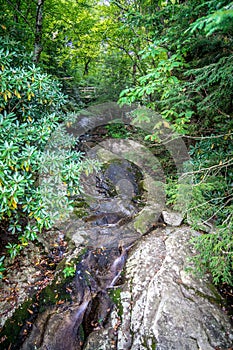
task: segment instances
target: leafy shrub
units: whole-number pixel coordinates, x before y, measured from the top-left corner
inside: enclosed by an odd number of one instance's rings
[[[200,223],[208,225],[211,229],[210,233],[199,236],[195,241],[195,245],[199,253],[195,258],[197,270],[211,271],[215,283],[224,282],[233,285],[231,273],[233,269],[232,260],[233,252],[232,241],[232,164],[232,126],[233,77],[232,54],[232,1],[192,1],[172,5],[172,13],[168,2],[163,13],[159,10],[154,16],[159,19],[159,14],[163,16],[161,33],[156,35],[151,44],[146,47],[141,57],[145,63],[146,71],[137,77],[136,85],[122,91],[119,101],[122,104],[136,102],[151,108],[162,115],[164,119],[169,121],[174,129],[181,134],[192,135],[201,141],[190,147],[190,153],[192,160],[187,166],[187,176],[193,176],[192,193],[192,198],[181,198],[190,184],[182,185],[172,178],[166,185],[167,203],[174,206],[183,205],[182,210],[186,208],[188,216],[195,228],[200,228]],[[151,135],[146,138],[157,142],[156,125]],[[153,29],[158,30],[156,25]]]
[[[172,123],[175,131],[182,133],[186,131],[193,113],[191,109],[192,103],[189,99],[185,99],[181,100],[180,96],[183,95],[183,83],[178,77],[177,72],[184,68],[185,64],[181,55],[177,54],[168,57],[168,52],[164,48],[163,52],[164,54],[161,59],[161,50],[155,49],[157,50],[150,50],[148,54],[143,55],[141,59],[147,59],[149,54],[150,54],[152,58],[157,60],[157,67],[149,70],[147,74],[138,78],[138,86],[126,89],[121,92],[119,102],[121,105],[126,104],[130,104],[136,102],[140,102],[148,107],[152,108],[157,111],[160,111],[163,117]]]
[[[204,17],[201,17],[190,26],[190,29],[192,33],[196,31],[197,30],[204,30],[205,34],[209,36],[214,33],[219,31],[228,34],[230,33],[233,34],[232,28],[233,18],[233,2],[230,2],[229,4],[214,12]]]
[[[126,127],[122,122],[118,122],[120,123],[114,123],[110,124],[105,127],[108,131],[107,135],[110,137],[115,138],[124,139],[128,137],[130,133],[129,132]]]
[[[5,270],[4,264],[4,260],[5,256],[1,256],[3,257],[0,257],[0,280],[2,278],[3,274],[3,273]]]
[[[64,204],[68,209],[70,206],[69,195],[80,190],[79,180],[80,174],[83,170],[89,171],[93,170],[93,162],[89,161],[83,162],[81,154],[71,150],[75,140],[66,133],[65,125],[72,123],[72,116],[62,114],[62,108],[66,101],[66,97],[62,94],[60,84],[45,73],[39,68],[29,64],[30,59],[25,58],[18,67],[17,59],[18,49],[15,44],[15,50],[9,49],[8,41],[1,39],[2,45],[0,52],[1,65],[0,70],[1,87],[0,96],[0,125],[1,129],[0,148],[0,221],[7,229],[7,233],[12,235],[13,242],[8,242],[7,247],[10,255],[13,259],[28,241],[37,239],[37,235],[50,227],[61,212],[56,206],[59,202],[60,209]],[[54,185],[60,186],[64,184],[62,190]],[[47,188],[44,182],[47,178]],[[51,211],[51,201],[53,206]]]
[[[196,271],[203,275],[204,272],[210,272],[213,277],[213,281],[215,284],[226,283],[231,286],[233,286],[232,271],[233,273],[233,241],[232,237],[233,227],[232,220],[221,227],[219,226],[216,231],[208,234],[204,234],[200,236],[193,241],[195,248],[198,252],[198,253],[193,259],[196,267]],[[233,208],[231,206],[231,211]]]
[[[196,272],[202,275],[206,272],[212,273],[214,284],[226,283],[231,286],[233,286],[232,274],[233,270],[233,222],[232,218],[233,208],[232,200],[233,196],[233,190],[232,185],[233,173],[232,169],[233,161],[232,157],[233,151],[233,134],[229,133],[224,135],[212,136],[203,139],[190,148],[191,161],[185,165],[187,169],[184,176],[192,176],[192,184],[187,185],[192,187],[191,197],[181,195],[188,190],[183,184],[178,184],[174,178],[166,183],[167,204],[172,205],[175,209],[182,210],[185,208],[188,221],[194,229],[207,231],[209,232],[195,237],[192,242],[197,253],[193,260]]]
[[[71,277],[75,275],[76,268],[75,264],[72,265],[71,263],[67,263],[64,269],[63,268],[63,273],[65,278],[68,277],[70,277],[71,275]]]
[[[233,146],[232,141],[233,137],[230,133],[219,137],[211,137],[204,139],[191,148],[192,164],[194,175],[194,181],[192,194],[192,198],[189,204],[188,213],[189,218],[192,222],[194,227],[198,229],[202,223],[209,226],[210,232],[197,237],[193,241],[198,254],[194,259],[198,271],[207,271],[211,272],[215,283],[224,282],[233,285],[232,275],[233,269],[233,241],[232,237],[233,227],[233,222],[232,218],[233,208],[232,200],[233,194],[232,184],[233,174],[232,168],[233,162],[232,158],[233,150]]]

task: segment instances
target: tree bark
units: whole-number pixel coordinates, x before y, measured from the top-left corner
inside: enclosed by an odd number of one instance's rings
[[[83,75],[86,76],[88,75],[89,71],[89,65],[91,61],[91,59],[87,59],[84,63],[84,71]]]
[[[20,0],[18,0],[16,3],[15,7],[16,11],[14,16],[14,20],[16,24],[17,23],[19,22],[18,13],[20,13]]]
[[[42,38],[43,20],[43,5],[45,0],[37,0],[36,18],[35,31],[34,51],[33,57],[33,61],[36,63],[38,63],[39,62],[41,53],[43,49],[42,44]]]

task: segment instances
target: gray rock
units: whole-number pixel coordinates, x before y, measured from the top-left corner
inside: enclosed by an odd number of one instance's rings
[[[163,210],[162,213],[163,218],[165,223],[168,225],[172,226],[176,226],[176,227],[180,226],[183,220],[183,217],[181,213],[172,211]]]
[[[121,296],[123,310],[121,332],[122,336],[118,338],[118,344],[117,349],[127,349],[136,350],[140,349],[175,350],[198,350],[202,349],[209,350],[218,348],[225,349],[230,347],[233,341],[233,334],[229,320],[219,305],[221,299],[217,292],[211,284],[207,277],[203,279],[198,279],[186,272],[187,260],[193,253],[190,246],[189,240],[193,234],[189,228],[184,226],[175,230],[167,237],[166,230],[153,232],[137,245],[128,260],[126,270],[127,281]]]
[[[134,227],[136,231],[142,235],[146,233],[151,227],[157,223],[159,218],[161,214],[161,206],[156,203],[152,203],[154,204],[148,205],[142,209],[140,213],[135,217],[134,223]]]
[[[145,236],[133,247],[126,264],[125,276],[126,280],[120,295],[121,302],[118,306],[118,314],[122,321],[116,326],[117,315],[110,320],[110,325],[91,334],[83,349],[87,350],[93,349],[138,350],[212,350],[217,349],[226,350],[233,344],[233,333],[230,322],[220,305],[221,298],[207,276],[201,280],[193,276],[185,270],[190,263],[186,262],[194,252],[189,242],[190,238],[198,233],[185,226],[178,228],[172,228],[158,229]]]

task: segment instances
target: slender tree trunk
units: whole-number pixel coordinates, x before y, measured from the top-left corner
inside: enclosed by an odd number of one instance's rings
[[[19,0],[15,2],[17,3],[16,4],[15,7],[16,11],[14,15],[14,20],[17,24],[19,22],[18,13],[20,13],[20,9],[21,1]]]
[[[33,61],[36,63],[38,63],[40,58],[40,55],[42,51],[42,31],[43,13],[43,5],[45,0],[37,0],[36,18],[35,31],[34,51],[33,57]]]
[[[85,61],[84,66],[84,71],[83,75],[86,76],[88,75],[89,69],[89,65],[91,61],[91,59],[87,59],[87,61]]]

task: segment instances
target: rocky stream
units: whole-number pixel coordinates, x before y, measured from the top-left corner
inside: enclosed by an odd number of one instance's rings
[[[28,258],[15,264],[9,272],[11,279],[6,277],[2,287],[2,296],[0,303],[2,313],[0,343],[1,349],[44,350],[173,350],[231,350],[233,345],[233,334],[232,325],[223,299],[211,282],[211,276],[206,275],[201,278],[192,274],[188,268],[193,265],[190,259],[195,253],[190,242],[192,237],[203,234],[192,229],[185,223],[182,215],[167,208],[164,203],[164,173],[156,160],[151,159],[154,163],[153,172],[147,170],[151,165],[145,149],[133,140],[121,140],[105,138],[101,117],[90,133],[89,116],[85,115],[79,118],[79,125],[87,125],[78,140],[78,148],[87,153],[90,158],[98,159],[104,164],[98,173],[83,175],[82,180],[85,195],[76,198],[76,205],[68,220],[60,223],[46,234],[45,238],[41,237],[38,245],[30,245],[27,249]],[[75,265],[75,276],[64,278],[63,271],[66,262]],[[121,117],[118,107],[114,107],[117,113],[103,111],[116,118]]]

